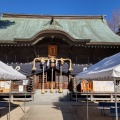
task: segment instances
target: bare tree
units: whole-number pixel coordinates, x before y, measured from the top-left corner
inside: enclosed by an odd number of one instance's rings
[[[115,26],[111,20],[107,20],[108,25],[113,32],[117,32],[115,30]]]
[[[118,32],[120,25],[120,9],[115,10],[113,11],[111,20],[108,21],[108,24],[112,31],[113,30],[115,33]]]

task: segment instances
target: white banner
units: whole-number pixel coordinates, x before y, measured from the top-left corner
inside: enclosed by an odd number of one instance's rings
[[[23,85],[19,85],[19,92],[23,92]]]

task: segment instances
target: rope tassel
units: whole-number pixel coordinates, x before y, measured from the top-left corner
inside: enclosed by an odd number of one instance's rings
[[[50,63],[50,62],[48,59],[47,64],[48,67]]]
[[[56,60],[56,67],[58,63],[58,60]]]

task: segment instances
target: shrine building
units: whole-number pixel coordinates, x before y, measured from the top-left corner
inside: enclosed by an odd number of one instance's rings
[[[13,63],[18,64],[28,64],[32,62],[36,58],[49,58],[49,56],[53,56],[56,63],[56,59],[62,61],[62,57],[64,62],[67,62],[66,58],[67,59],[71,60],[72,64],[78,65],[78,66],[94,64],[103,59],[104,58],[119,52],[120,50],[120,36],[116,35],[109,27],[106,20],[105,16],[74,16],[68,15],[64,16],[64,15],[60,16],[50,15],[40,15],[18,14],[2,14],[0,21],[0,61],[2,61],[9,64]],[[50,70],[46,70],[44,74],[42,72],[36,74],[36,78],[35,89],[41,89],[42,87],[41,83],[43,82],[43,74],[44,76],[44,89],[51,89],[51,74]],[[58,70],[52,72],[53,76],[52,77],[54,83],[52,84],[54,89],[59,89],[59,84],[58,86],[59,81],[60,71]],[[62,88],[68,88],[69,81],[68,78],[68,74],[62,72]],[[51,60],[51,58],[44,61]],[[42,62],[42,60],[39,61]],[[75,71],[75,66],[74,69]]]

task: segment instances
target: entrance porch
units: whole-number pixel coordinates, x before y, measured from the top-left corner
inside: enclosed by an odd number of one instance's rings
[[[44,84],[43,81],[43,73],[42,73],[38,75],[34,75],[35,87],[35,89],[42,89],[42,87],[45,89],[51,89],[53,86],[53,89],[60,89],[60,88],[64,89],[68,89],[69,80],[69,76],[65,76],[64,73],[61,77],[60,74],[60,73],[56,71],[53,71],[53,82],[52,79],[52,75],[51,70],[47,70],[49,71],[44,72]]]

